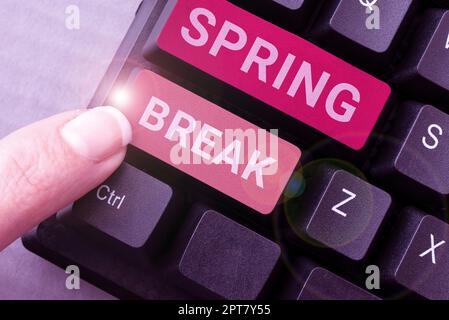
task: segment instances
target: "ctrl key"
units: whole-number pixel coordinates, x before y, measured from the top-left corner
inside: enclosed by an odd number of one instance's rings
[[[68,215],[63,217],[68,221],[77,223],[82,222],[132,247],[138,248],[143,246],[151,236],[172,199],[173,193],[171,187],[151,176],[125,163],[106,181],[74,204],[73,209]]]

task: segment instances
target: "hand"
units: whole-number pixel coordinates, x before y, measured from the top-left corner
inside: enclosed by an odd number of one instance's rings
[[[126,117],[119,111],[111,107],[101,107],[93,109],[72,111],[60,114],[25,127],[0,140],[0,251],[31,228],[66,206],[75,201],[100,184],[117,169],[124,159],[127,145],[132,139],[132,129]]]

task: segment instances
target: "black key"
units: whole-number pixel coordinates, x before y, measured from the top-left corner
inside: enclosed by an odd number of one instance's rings
[[[185,250],[179,263],[179,272],[186,278],[198,286],[206,289],[211,293],[211,297],[231,299],[254,299],[258,297],[273,271],[280,257],[280,249],[277,244],[214,211],[210,210],[205,212],[195,230]]]
[[[97,229],[133,247],[142,247],[150,237],[172,198],[173,190],[168,185],[137,169],[127,164],[123,164],[112,176],[97,188],[75,203],[71,214],[65,218],[80,220]]]
[[[418,28],[418,32],[414,37],[414,42],[400,66],[393,81],[397,83],[400,89],[408,95],[411,95],[419,100],[425,99],[431,102],[441,102],[445,105],[449,96],[449,77],[447,76],[449,68],[449,13],[442,10],[430,10],[423,19],[423,24]]]
[[[335,250],[342,255],[357,261],[362,260],[366,255],[378,231],[391,204],[391,198],[387,193],[346,171],[332,167],[324,166],[316,170],[311,177],[306,177],[306,191],[297,201],[302,204],[296,209],[287,209],[294,232],[300,236],[303,232],[308,237]]]
[[[308,280],[298,296],[298,300],[380,300],[379,298],[341,278],[323,268],[318,267],[313,269],[309,276]]]
[[[393,123],[391,132],[387,133],[384,144],[378,153],[378,157],[372,169],[372,174],[382,179],[386,186],[405,196],[407,201],[416,200],[435,206],[441,206],[441,199],[449,194],[449,149],[449,141],[446,137],[449,133],[449,116],[432,106],[414,102],[409,102],[400,106],[400,112]]]
[[[292,270],[294,274],[293,278],[288,280],[283,297],[287,299],[308,300],[381,300],[378,297],[333,273],[304,258],[299,258],[294,264]]]
[[[389,247],[385,252],[382,263],[380,267],[381,273],[385,278],[385,280],[395,283],[407,288],[428,299],[449,299],[449,225],[433,216],[428,215],[413,208],[409,208],[401,213],[401,219],[388,243]]]
[[[384,0],[379,0],[372,6],[368,6],[371,1],[361,1],[367,4],[363,6],[360,1],[351,0],[328,0],[325,4],[318,20],[313,28],[313,33],[322,45],[352,61],[371,67],[381,67],[390,60],[400,42],[400,39],[407,27],[414,10],[414,0],[402,0],[398,1]]]
[[[295,32],[299,32],[303,31],[310,21],[313,16],[315,11],[321,6],[322,0],[260,0],[256,1],[246,0],[231,0],[231,2],[285,29]]]
[[[271,1],[291,10],[297,10],[304,6],[304,0],[269,0]]]

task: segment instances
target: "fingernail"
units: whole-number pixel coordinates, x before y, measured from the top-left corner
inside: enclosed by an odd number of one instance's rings
[[[90,160],[97,161],[101,161],[106,159],[118,152],[125,146],[131,142],[132,136],[132,129],[130,124],[125,115],[115,108],[107,106],[105,107],[99,107],[89,110],[67,123],[61,130],[61,134],[64,140],[71,148],[77,154]]]

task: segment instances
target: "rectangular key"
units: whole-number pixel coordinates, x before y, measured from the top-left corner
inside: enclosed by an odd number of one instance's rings
[[[283,295],[282,297],[286,299],[307,300],[381,300],[378,297],[320,266],[311,261],[306,258],[300,257],[295,260],[291,268],[292,276],[286,281]]]
[[[67,218],[80,220],[97,229],[133,247],[142,247],[153,232],[172,198],[173,191],[171,187],[147,174],[125,163],[107,180],[74,204],[73,210]]]
[[[425,16],[422,23],[419,27],[417,34],[413,37],[414,41],[409,49],[409,51],[399,68],[393,81],[397,83],[401,90],[419,100],[426,99],[426,101],[442,103],[445,107],[449,96],[449,77],[447,76],[449,68],[449,12],[442,10],[431,10]]]
[[[271,276],[280,257],[281,251],[279,246],[270,240],[241,225],[213,210],[204,212],[187,245],[178,264],[178,270],[182,276],[194,283],[212,292],[212,296],[208,297],[231,299],[254,299],[258,298],[267,281]]]
[[[449,141],[447,137],[449,130],[449,115],[429,105],[416,102],[407,102],[400,106],[400,112],[392,126],[392,130],[388,133],[371,170],[373,175],[383,180],[386,185],[407,198],[422,201],[436,208],[444,205],[444,200],[449,194]],[[405,184],[409,188],[402,188]]]
[[[304,0],[270,0],[277,3],[291,10],[297,10],[303,6],[304,4]]]
[[[129,96],[129,101],[115,104],[130,118],[134,130],[133,145],[252,208],[264,214],[270,213],[274,208],[284,188],[299,160],[301,153],[297,147],[223,109],[150,71],[135,69],[125,90]]]
[[[172,55],[239,89],[288,115],[313,127],[346,145],[357,150],[363,147],[379,116],[390,94],[390,89],[388,85],[335,57],[301,38],[249,13],[226,1],[220,0],[203,1],[199,0],[179,0],[171,14],[158,40],[159,48]]]
[[[379,300],[381,299],[364,290],[356,286],[342,278],[330,272],[323,268],[318,267],[313,269],[309,276],[308,280],[298,296],[298,300]]]
[[[321,243],[352,260],[359,261],[366,257],[368,251],[391,205],[391,198],[387,193],[356,176],[344,170],[329,166],[321,166],[315,169],[310,168],[304,171],[307,188],[297,201],[301,206],[295,206],[295,200],[292,200],[292,204],[286,204],[286,212],[290,216],[289,221],[294,231],[293,236],[298,238],[305,234],[310,238]]]
[[[389,246],[385,253],[380,269],[385,276],[385,278],[411,290],[428,299],[445,300],[449,300],[449,225],[435,217],[424,213],[414,208],[408,208],[401,213],[402,220],[395,227],[394,235],[388,242]]]
[[[255,1],[249,0],[229,0],[233,3],[244,9],[257,15],[262,18],[271,22],[281,27],[292,31],[293,32],[299,32],[303,31],[310,21],[310,18],[314,16],[314,12],[321,6],[321,0],[259,0]]]
[[[375,1],[371,6],[366,5],[374,1],[340,0],[327,0],[321,12],[320,17],[313,28],[315,30],[314,34],[326,48],[329,48],[338,53],[343,55],[352,61],[357,62],[365,66],[368,64],[373,66],[377,69],[389,61],[397,46],[399,38],[407,31],[407,26],[414,8],[416,1],[410,0],[402,0],[398,1],[384,0]]]

